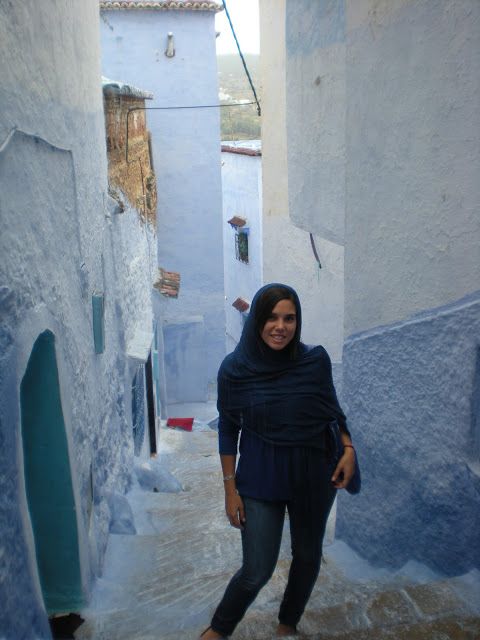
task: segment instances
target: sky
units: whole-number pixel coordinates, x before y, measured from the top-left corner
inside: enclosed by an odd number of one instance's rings
[[[225,0],[227,8],[243,53],[259,53],[259,29],[258,0]],[[217,54],[222,55],[232,53],[237,53],[237,48],[224,10],[216,14],[216,30],[222,33],[217,39]]]

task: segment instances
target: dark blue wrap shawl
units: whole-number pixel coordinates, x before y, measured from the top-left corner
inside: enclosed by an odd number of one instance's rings
[[[241,427],[252,431],[265,440],[278,445],[323,447],[325,442],[325,428],[334,421],[346,431],[346,419],[339,405],[333,384],[330,358],[323,346],[309,347],[300,342],[301,318],[301,306],[296,292],[290,287],[273,283],[261,288],[254,297],[249,315],[244,326],[240,341],[235,350],[224,359],[218,374],[218,411]],[[276,351],[268,347],[257,332],[255,325],[256,303],[265,290],[277,286],[286,287],[293,295],[297,312],[296,352],[294,358],[286,349]]]

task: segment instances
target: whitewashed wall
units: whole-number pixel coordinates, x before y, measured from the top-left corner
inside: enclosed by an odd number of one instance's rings
[[[0,635],[7,637],[49,637],[49,629],[40,593],[26,500],[24,492],[19,389],[34,342],[40,333],[49,328],[54,334],[77,515],[84,596],[88,596],[93,577],[100,572],[108,536],[110,517],[107,497],[112,491],[123,492],[129,487],[133,452],[129,407],[131,403],[125,344],[135,325],[152,325],[150,270],[147,234],[132,210],[118,217],[111,215],[108,204],[105,135],[100,69],[98,2],[94,0],[76,3],[26,1],[0,4],[0,43],[2,63],[0,74],[0,211],[2,230],[0,245],[0,442],[0,484],[2,492],[0,546],[3,567],[0,594],[2,609]],[[94,354],[91,298],[93,291],[105,294],[105,353]],[[91,468],[94,499],[92,517],[87,523]]]
[[[226,352],[232,351],[238,342],[242,331],[244,318],[241,312],[232,307],[232,303],[240,296],[250,303],[255,293],[262,285],[262,207],[261,192],[262,188],[261,165],[261,157],[223,151],[222,156],[223,229],[225,294],[226,338]],[[236,259],[235,246],[235,230],[228,222],[234,215],[246,219],[249,230],[248,242],[249,252],[249,263],[245,264]],[[250,149],[261,150],[260,141],[239,142],[233,143],[223,143],[238,149]]]
[[[344,393],[348,417],[364,471],[364,490],[358,498],[340,495],[336,533],[375,563],[398,567],[413,558],[449,575],[480,566],[475,534],[480,526],[476,497],[479,485],[479,365],[480,248],[479,113],[480,5],[474,0],[411,1],[337,0],[321,3],[310,0],[287,0],[272,18],[266,10],[267,44],[278,49],[265,86],[275,97],[280,127],[264,130],[264,162],[281,139],[282,165],[272,157],[271,170],[283,190],[279,208],[265,208],[273,229],[286,211],[286,187],[282,179],[288,176],[289,215],[299,227],[321,234],[341,251],[343,232],[345,252],[345,341],[343,355]],[[265,247],[265,262],[278,256]],[[274,10],[269,2],[260,2],[267,10]]]
[[[320,61],[318,52],[307,57],[300,53],[295,57],[291,57],[292,39],[285,27],[286,15],[290,5],[285,1],[260,0],[262,93],[263,195],[263,222],[264,282],[279,281],[295,287],[302,303],[303,321],[302,339],[309,344],[324,344],[334,363],[341,363],[343,338],[343,237],[344,212],[341,179],[343,163],[341,141],[330,142],[329,149],[324,149],[325,160],[319,169],[319,152],[332,137],[321,133],[309,109],[318,110],[315,98],[325,87],[315,83],[326,61],[340,56],[335,50],[325,53]],[[329,130],[338,131],[340,114],[326,102],[323,109],[328,120]],[[303,22],[297,23],[297,42],[309,41],[314,31]],[[310,231],[313,235],[322,266],[320,270],[311,248]],[[342,80],[334,77],[336,87]],[[303,6],[296,16],[302,16]],[[296,6],[292,6],[293,19]],[[341,371],[337,365],[338,379]]]
[[[181,286],[179,299],[165,299],[157,296],[155,314],[160,323],[164,323],[166,381],[169,402],[204,401],[215,395],[216,373],[225,353],[224,338],[225,326],[223,280],[221,180],[220,163],[220,125],[218,109],[170,109],[147,112],[148,127],[152,136],[153,158],[157,181],[158,262],[164,269],[181,273]],[[149,102],[148,107],[212,105],[218,103],[218,89],[215,44],[214,11],[142,10],[104,10],[101,23],[102,65],[104,74],[147,89],[154,94],[154,100]],[[169,31],[174,34],[175,56],[169,59],[164,55]]]

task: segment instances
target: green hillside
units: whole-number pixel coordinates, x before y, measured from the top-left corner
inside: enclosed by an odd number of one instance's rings
[[[246,75],[239,55],[223,55],[217,57],[218,69],[219,97],[222,104],[234,103],[244,100],[253,101],[254,97]],[[256,105],[224,107],[221,110],[221,140],[259,139],[261,134],[261,119],[258,115]],[[261,90],[258,78],[259,55],[246,54],[245,59],[257,93],[260,99]]]

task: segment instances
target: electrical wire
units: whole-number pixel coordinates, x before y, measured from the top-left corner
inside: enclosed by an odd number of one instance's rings
[[[155,107],[131,107],[127,110],[126,125],[126,146],[125,153],[126,163],[129,164],[135,160],[129,161],[129,157],[128,153],[129,147],[129,116],[131,112],[141,110],[145,111],[150,110],[172,110],[195,109],[204,109],[230,107],[241,107],[258,103],[251,101],[252,102],[231,103],[207,105],[185,105],[177,106]]]
[[[261,107],[256,93],[255,88],[246,63],[245,59],[241,50],[240,45],[235,32],[232,21],[229,14],[226,4],[226,0],[222,0],[225,11],[238,51],[243,64],[244,69],[250,84],[253,94],[255,98],[255,102],[257,106],[257,112],[259,117],[261,114]]]
[[[310,232],[310,238],[312,250],[315,258],[318,264],[319,269],[323,268],[322,267],[320,259],[318,254],[313,236],[312,232],[311,234]]]

